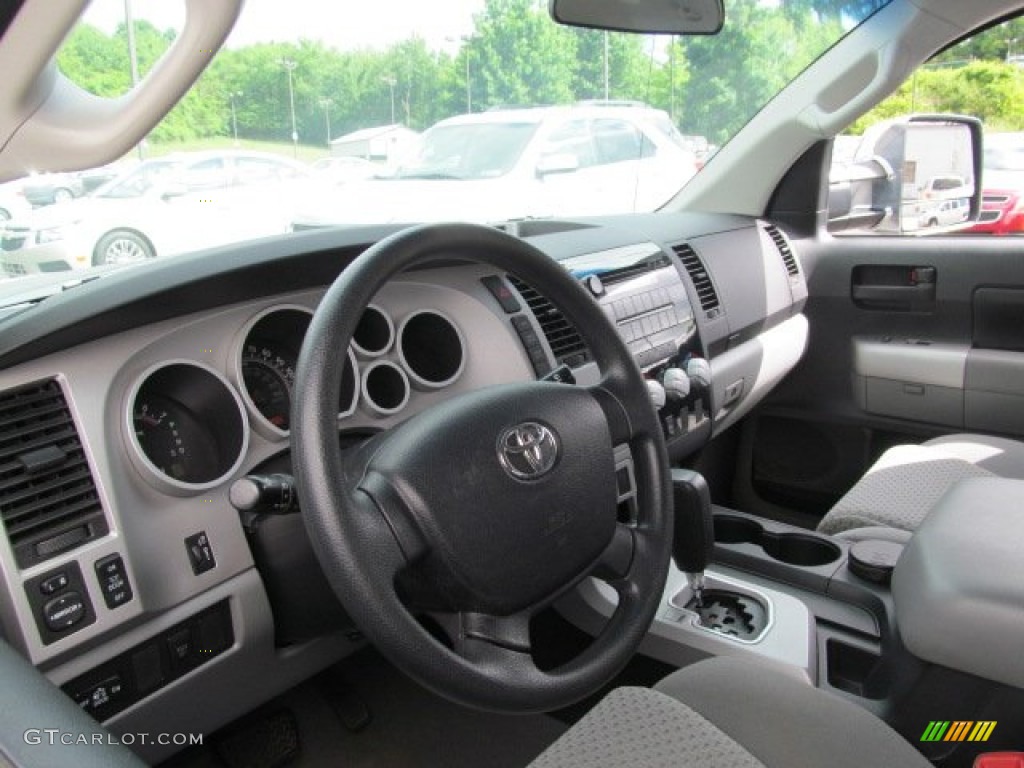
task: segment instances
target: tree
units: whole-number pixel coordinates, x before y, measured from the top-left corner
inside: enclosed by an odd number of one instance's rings
[[[839,17],[831,18],[826,12],[833,6],[825,2],[808,2],[769,6],[755,0],[737,0],[729,6],[728,21],[720,34],[714,36],[684,39],[682,44],[690,71],[700,71],[702,76],[689,78],[683,91],[681,126],[683,132],[702,135],[717,143],[726,140],[786,84],[825,50],[830,41],[839,38]]]
[[[576,99],[603,99],[605,95],[605,41],[608,41],[608,98],[615,100],[648,100],[648,85],[651,66],[650,58],[643,51],[644,38],[638,35],[619,33],[606,33],[598,30],[574,29],[569,33],[576,38],[576,64],[573,81],[573,93]]]
[[[552,24],[534,0],[486,0],[484,11],[475,17],[476,30],[470,41],[480,85],[479,107],[568,103],[574,98],[572,89],[576,55],[576,38],[566,29]]]

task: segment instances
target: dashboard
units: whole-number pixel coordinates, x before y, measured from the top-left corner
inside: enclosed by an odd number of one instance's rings
[[[116,272],[9,313],[0,322],[0,510],[6,534],[0,542],[0,613],[5,637],[84,708],[115,731],[209,731],[334,662],[363,642],[317,567],[300,517],[239,513],[238,484],[249,477],[287,476],[296,361],[313,314],[330,281],[362,250],[393,229],[316,231],[170,259]],[[799,360],[806,344],[806,281],[796,253],[785,234],[768,222],[740,217],[656,214],[579,222],[525,221],[505,227],[564,264],[598,303],[645,373],[673,460],[691,455],[750,410]],[[339,440],[353,445],[449,398],[491,385],[540,378],[591,385],[601,377],[578,333],[549,301],[515,277],[479,264],[441,259],[429,268],[403,274],[386,285],[361,315],[352,344],[335,352],[347,359],[338,399]],[[154,745],[145,759],[168,756]]]

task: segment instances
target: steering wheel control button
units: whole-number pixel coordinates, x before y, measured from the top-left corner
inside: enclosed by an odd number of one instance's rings
[[[44,621],[49,629],[54,632],[64,632],[84,620],[86,616],[86,600],[77,592],[69,591],[51,600],[44,605],[43,610]]]
[[[558,461],[560,454],[560,444],[553,430],[544,425],[534,422],[526,422],[504,430],[499,438],[498,445],[498,455],[501,465],[510,476],[519,480],[530,481],[540,479],[551,471]]]
[[[197,576],[216,567],[216,562],[214,553],[208,537],[205,530],[188,537],[184,540],[186,549],[193,572]]]
[[[480,279],[482,283],[497,301],[505,313],[509,314],[513,314],[521,310],[521,305],[508,284],[500,277],[496,275],[489,275]]]
[[[122,557],[118,553],[95,561],[94,567],[106,605],[111,610],[132,601],[133,591],[128,578]]]
[[[61,571],[47,578],[39,584],[39,591],[44,595],[51,595],[61,591],[69,586],[69,580],[66,572]]]

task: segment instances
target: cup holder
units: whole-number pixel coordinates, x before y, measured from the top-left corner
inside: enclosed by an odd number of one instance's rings
[[[770,557],[778,561],[792,565],[810,567],[825,565],[837,561],[843,552],[838,545],[821,537],[810,534],[790,532],[777,533],[766,529],[758,522],[748,518],[731,515],[714,515],[715,542],[722,544],[751,544],[759,546]]]

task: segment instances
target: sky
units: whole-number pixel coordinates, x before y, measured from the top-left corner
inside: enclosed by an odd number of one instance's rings
[[[296,41],[302,38],[318,40],[341,49],[364,48],[385,48],[390,44],[418,34],[432,48],[452,52],[458,48],[460,37],[472,31],[472,15],[482,9],[484,0],[246,0],[240,19],[228,41],[228,47],[239,47],[257,42]],[[184,23],[184,0],[131,0],[134,18],[148,20],[161,30],[169,27],[180,30]],[[124,18],[125,0],[94,0],[84,17],[85,21],[110,33]]]

